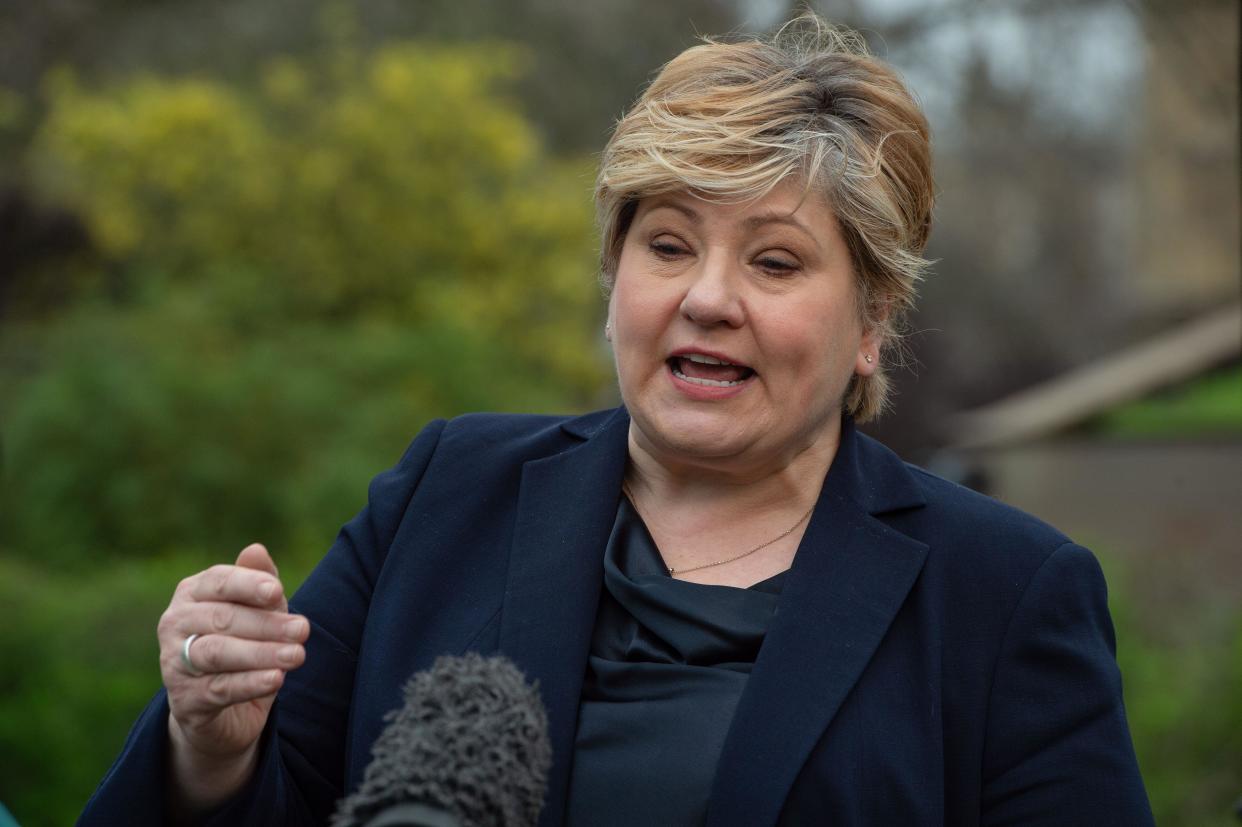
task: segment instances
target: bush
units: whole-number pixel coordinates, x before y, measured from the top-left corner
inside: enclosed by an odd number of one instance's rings
[[[182,566],[127,565],[99,569],[84,577],[51,576],[36,565],[0,558],[0,602],[5,606],[6,622],[0,625],[0,710],[0,797],[25,827],[73,824],[89,795],[119,751],[129,725],[159,684],[154,624],[181,574],[173,573]]]
[[[1130,570],[1115,558],[1106,561],[1111,589],[1110,605],[1117,631],[1118,660],[1123,676],[1128,720],[1140,766],[1157,823],[1163,827],[1227,827],[1238,823],[1231,810],[1242,793],[1242,608],[1211,601],[1200,604],[1185,603],[1179,616],[1154,619],[1140,611],[1139,595],[1160,588],[1158,584],[1141,582],[1153,573]]]
[[[203,304],[140,310],[83,308],[46,331],[37,348],[50,365],[22,385],[21,394],[6,417],[5,527],[14,552],[61,566],[97,565],[101,555],[156,556],[171,548],[204,548],[229,553],[258,538],[287,553],[310,547],[315,555],[363,502],[369,477],[395,462],[414,433],[432,417],[500,404],[543,411],[566,403],[567,394],[530,365],[513,359],[502,341],[492,344],[442,323],[407,329],[386,323],[293,326],[247,340],[231,338],[202,313]]]
[[[41,566],[0,555],[0,604],[6,607],[6,622],[0,626],[0,701],[0,797],[24,827],[71,825],[117,755],[135,718],[160,686],[156,624],[179,579],[226,557],[182,551],[153,560],[114,563],[78,573],[50,573]],[[277,557],[283,581],[292,592],[304,579],[312,566]]]
[[[608,384],[600,334],[603,306],[596,283],[587,162],[552,160],[501,88],[521,65],[521,55],[501,47],[445,48],[407,44],[362,57],[343,47],[320,61],[277,60],[248,86],[201,78],[144,77],[93,91],[64,75],[49,80],[45,121],[36,129],[30,168],[43,199],[81,214],[93,240],[93,253],[21,274],[0,322],[0,606],[0,797],[27,827],[71,823],[117,753],[131,722],[159,683],[154,626],[177,580],[259,538],[269,544],[291,589],[364,501],[368,478],[393,463],[426,420],[471,410],[573,410],[591,406]]]
[[[321,66],[287,59],[273,63],[249,89],[201,79],[140,78],[113,88],[87,92],[69,77],[52,82],[47,120],[38,131],[33,156],[44,191],[81,211],[98,245],[99,268],[72,307],[51,318],[17,317],[0,334],[4,508],[0,521],[12,552],[67,565],[103,554],[149,556],[182,547],[230,550],[259,537],[278,548],[319,547],[361,503],[367,479],[392,463],[426,420],[469,410],[569,410],[589,407],[606,385],[585,165],[554,161],[543,154],[531,128],[497,89],[520,60],[508,49],[404,45],[361,59],[343,48]]]
[[[497,89],[522,63],[517,52],[501,47],[450,48],[408,44],[361,59],[344,50],[321,65],[285,59],[270,65],[253,88],[240,89],[205,80],[141,78],[115,88],[86,93],[70,77],[51,84],[48,118],[37,134],[31,161],[44,192],[80,210],[111,267],[110,291],[141,297],[168,281],[178,284],[216,283],[235,311],[262,326],[297,319],[378,318],[415,325],[448,316],[465,330],[494,337],[578,390],[600,380],[597,328],[602,304],[595,286],[589,163],[554,161],[543,154],[533,129]]]

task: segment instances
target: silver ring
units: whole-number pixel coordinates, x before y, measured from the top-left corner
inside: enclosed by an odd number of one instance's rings
[[[184,666],[191,675],[197,676],[203,673],[196,667],[193,662],[190,655],[190,648],[192,644],[201,635],[197,634],[191,634],[185,640],[181,652],[181,659]]]

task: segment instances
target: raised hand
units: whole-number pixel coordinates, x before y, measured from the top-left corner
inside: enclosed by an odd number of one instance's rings
[[[264,546],[254,543],[241,551],[234,565],[217,565],[181,580],[158,626],[161,673],[169,698],[173,781],[185,802],[195,810],[218,803],[243,785],[255,758],[257,743],[285,674],[304,663],[309,624],[305,617],[290,614],[276,567]]]

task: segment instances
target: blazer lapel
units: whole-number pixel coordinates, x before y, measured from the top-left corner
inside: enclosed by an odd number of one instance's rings
[[[714,779],[707,820],[708,825],[766,825],[775,823],[797,774],[871,658],[923,566],[927,546],[886,526],[871,514],[923,504],[916,485],[902,463],[886,449],[857,435],[847,418],[842,427],[841,444],[785,584],[778,607],[728,733]]]
[[[537,680],[548,713],[553,759],[540,825],[554,825],[562,823],[581,690],[602,581],[602,558],[615,517],[627,458],[628,414],[619,408],[600,425],[586,417],[565,424],[564,429],[587,441],[550,457],[526,463],[523,468],[516,523],[501,619],[500,648],[530,679]]]

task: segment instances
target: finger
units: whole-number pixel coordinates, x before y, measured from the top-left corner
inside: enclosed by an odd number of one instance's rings
[[[243,672],[276,668],[290,671],[301,666],[305,658],[305,648],[297,643],[281,643],[249,640],[218,634],[208,634],[195,639],[189,648],[189,657],[195,669],[203,673]]]
[[[191,597],[196,601],[231,602],[240,603],[258,608],[278,608],[283,606],[283,586],[277,578],[268,573],[240,566],[220,564],[212,567],[189,579]]]
[[[259,543],[252,543],[244,548],[239,554],[236,560],[236,565],[266,572],[278,577],[278,570],[273,560],[265,546]]]
[[[256,641],[280,641],[305,642],[309,634],[309,622],[304,616],[271,610],[256,609],[237,603],[214,601],[195,602],[181,614],[171,632],[175,637],[184,638],[191,634],[223,634]]]
[[[197,684],[195,691],[179,693],[178,705],[178,715],[215,712],[232,705],[270,696],[280,688],[284,679],[284,671],[277,669],[212,674],[192,679]]]

